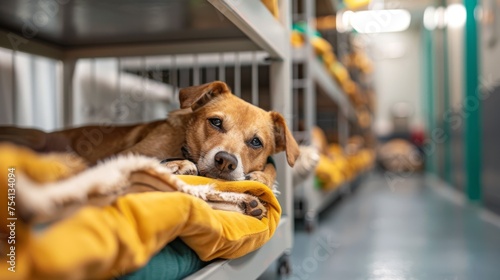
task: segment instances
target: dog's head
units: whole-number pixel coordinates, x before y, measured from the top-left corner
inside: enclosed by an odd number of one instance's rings
[[[248,173],[255,171],[263,170],[270,155],[280,152],[285,150],[288,164],[292,167],[299,154],[298,146],[287,126],[284,118],[278,112],[267,112],[233,95],[225,83],[217,81],[212,83],[182,89],[179,94],[181,108],[192,110],[192,117],[186,129],[186,143],[185,148],[188,158],[197,164],[200,175],[228,180],[243,180]]]

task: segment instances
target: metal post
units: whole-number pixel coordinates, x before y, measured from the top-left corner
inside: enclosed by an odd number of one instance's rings
[[[140,99],[141,101],[141,116],[143,121],[147,121],[149,117],[148,114],[147,101],[146,103],[147,97],[147,90],[146,92],[148,77],[147,66],[146,61],[146,57],[142,56],[140,61],[142,74],[141,72],[141,89],[138,91],[141,91],[142,98]]]
[[[115,108],[116,110],[114,118],[115,118],[115,121],[122,122],[124,122],[126,117],[128,117],[128,114],[124,114],[127,112],[125,108],[125,104],[122,102],[126,99],[125,94],[123,91],[122,84],[122,62],[121,57],[116,57],[117,63],[117,77],[118,99],[119,101],[117,107]]]
[[[176,105],[179,99],[178,96],[178,92],[177,88],[179,87],[178,74],[177,61],[176,56],[171,56],[171,61],[169,71],[169,82],[175,91],[173,95],[173,103]]]
[[[477,28],[477,23],[475,17],[475,13],[478,2],[477,0],[464,0],[464,4],[466,9],[467,17],[465,29],[465,67],[464,80],[465,82],[464,103],[466,107],[468,116],[465,120],[465,143],[464,147],[465,149],[466,187],[467,196],[471,200],[481,200],[481,189],[482,185],[481,174],[481,105],[479,87],[479,52],[478,48],[479,36]]]
[[[280,61],[272,61],[270,68],[270,73],[272,77],[270,80],[270,89],[272,109],[283,114],[289,126],[292,122],[291,109],[291,70],[290,49],[287,47],[286,52]],[[293,244],[293,200],[292,177],[291,169],[288,165],[284,153],[275,156],[277,169],[277,177],[280,187],[281,194],[279,200],[283,210],[283,215],[288,217],[289,221],[287,230],[286,243],[288,248],[292,248]],[[289,1],[279,1],[281,19],[280,20],[282,24],[286,29],[289,34],[290,18],[290,10]],[[289,38],[288,34],[284,38]],[[286,46],[289,46],[288,41]]]
[[[299,85],[300,78],[299,77],[299,65],[296,63],[292,63],[292,69],[293,67],[292,74],[293,89],[292,93],[293,101],[292,100],[293,107],[292,111],[293,117],[293,130],[295,131],[299,131],[300,125],[299,107],[300,105],[299,92],[300,92],[299,88],[303,90],[303,86]],[[295,0],[294,3],[296,2]]]
[[[36,126],[38,125],[36,120],[37,116],[40,116],[39,104],[41,104],[39,98],[38,98],[40,94],[35,90],[35,86],[37,85],[36,75],[37,76],[39,68],[37,67],[39,62],[39,61],[36,56],[31,56],[30,54],[29,63],[30,61],[29,71],[31,72],[29,76],[30,78],[29,83],[31,84],[30,89],[30,93],[32,105],[31,119],[29,121],[31,126],[32,125]]]
[[[241,71],[240,54],[238,51],[236,54],[235,52],[235,56],[234,75],[234,92],[236,96],[241,97]]]
[[[199,65],[198,56],[196,53],[194,56],[193,54],[193,85],[200,85],[201,80],[200,77],[200,69]]]
[[[219,54],[219,59],[218,80],[225,82],[226,81],[225,72],[224,54],[222,53]]]
[[[307,22],[306,29],[304,34],[305,38],[305,55],[304,68],[305,94],[304,110],[305,114],[305,129],[307,137],[306,142],[311,143],[311,133],[312,129],[316,123],[316,94],[312,77],[312,68],[309,62],[315,59],[314,51],[311,43],[314,35],[313,32],[315,29],[315,19],[314,15],[315,9],[315,1],[303,1],[303,9]]]
[[[315,1],[302,1],[302,5],[303,17],[307,24],[306,23],[304,34],[305,39],[304,50],[303,74],[304,96],[304,134],[306,143],[312,143],[312,130],[317,121],[316,120],[316,93],[313,80],[313,76],[311,64],[315,58],[314,50],[312,44],[315,27]],[[316,191],[314,187],[314,179],[311,175],[308,179],[303,182],[302,187],[306,206],[304,219],[305,219],[306,230],[311,231],[317,226],[319,213],[318,204],[313,198]]]
[[[258,68],[257,53],[253,51],[252,56],[251,74],[252,78],[252,104],[253,104],[257,106],[259,105],[259,77]]]
[[[17,84],[16,78],[17,80],[16,69],[16,51],[12,51],[11,53],[12,65],[12,89],[11,98],[12,104],[11,109],[12,119],[12,123],[17,125],[19,120],[17,116],[17,111],[18,113],[17,106]]]
[[[178,77],[177,73],[178,73],[177,65],[176,56],[171,56],[171,62],[169,72],[169,82],[174,88],[178,87]]]
[[[90,64],[91,71],[90,69],[91,80],[92,86],[91,84],[92,91],[93,93],[97,93],[98,90],[97,85],[97,66],[96,59],[94,58],[92,58],[90,62],[91,66]],[[93,111],[92,114],[94,113]]]
[[[77,59],[67,59],[63,61],[62,70],[63,74],[62,75],[62,81],[63,97],[62,103],[63,109],[62,107],[63,117],[63,126],[66,127],[72,126],[74,121],[73,110],[73,105],[74,107],[73,101],[74,97],[73,96],[73,83],[74,73],[76,65]]]
[[[190,86],[190,69],[188,68],[184,68],[186,69],[180,69],[179,71],[180,79],[179,86],[182,87],[186,87]]]

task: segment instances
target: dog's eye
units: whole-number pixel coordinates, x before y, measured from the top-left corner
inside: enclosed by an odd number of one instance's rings
[[[217,118],[210,118],[209,121],[211,124],[212,125],[217,128],[221,129],[222,127],[222,120]]]
[[[250,145],[255,148],[257,148],[262,147],[262,143],[259,138],[254,138],[250,141]]]

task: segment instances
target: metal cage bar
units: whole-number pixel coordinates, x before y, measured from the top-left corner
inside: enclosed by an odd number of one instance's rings
[[[219,75],[218,79],[225,82],[226,80],[225,66],[224,59],[224,53],[220,53],[219,56],[218,77]]]
[[[18,119],[17,114],[18,114],[17,105],[17,87],[16,83],[17,79],[16,70],[17,72],[16,62],[16,58],[15,60],[16,55],[16,51],[11,51],[12,67],[12,92],[11,96],[12,104],[12,119],[14,123],[17,123]]]
[[[259,74],[257,56],[256,52],[253,52],[252,55],[251,75],[252,77],[252,84],[251,88],[252,92],[252,104],[257,105],[259,104]]]
[[[196,54],[194,55],[193,56],[193,85],[200,85],[201,83],[200,67],[199,64],[198,55]]]
[[[240,57],[240,53],[238,52],[239,53],[235,53],[234,76],[234,92],[236,96],[241,97],[241,68]]]

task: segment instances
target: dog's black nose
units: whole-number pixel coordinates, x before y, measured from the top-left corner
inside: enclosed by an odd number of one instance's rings
[[[227,172],[231,172],[235,170],[237,168],[238,164],[237,158],[233,155],[226,152],[221,151],[216,154],[214,158],[215,164],[215,165],[220,171]]]

